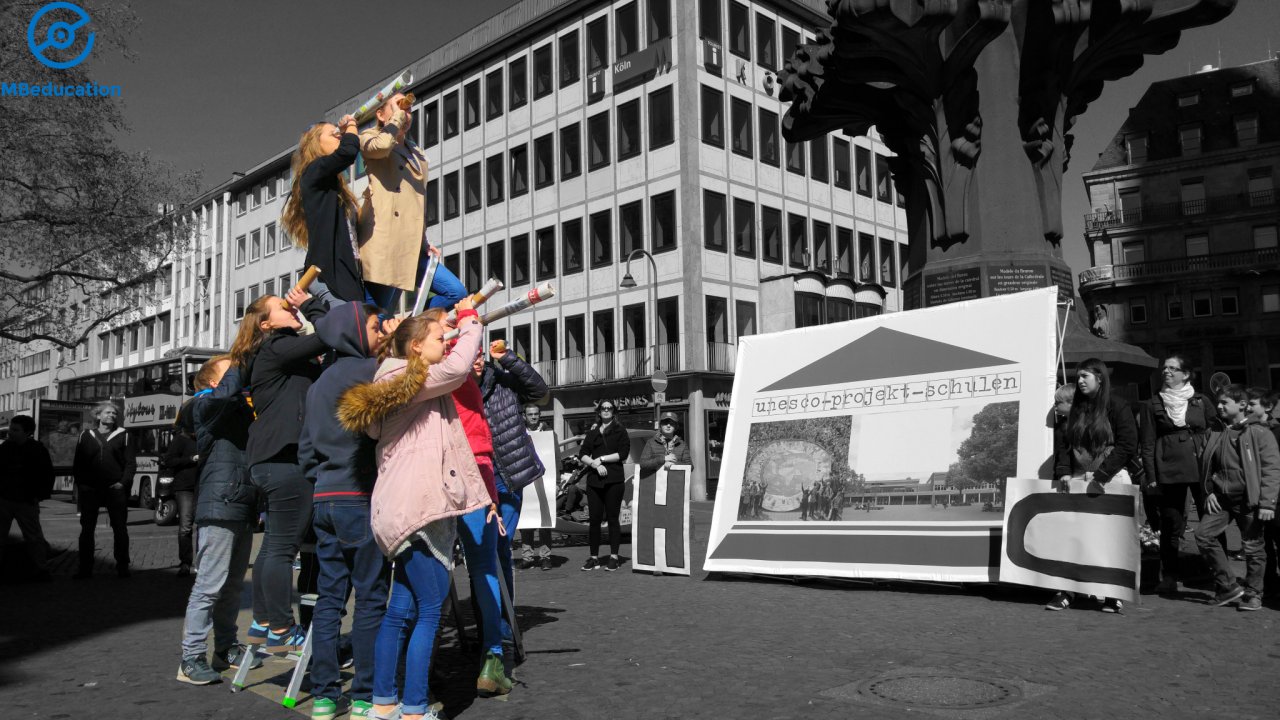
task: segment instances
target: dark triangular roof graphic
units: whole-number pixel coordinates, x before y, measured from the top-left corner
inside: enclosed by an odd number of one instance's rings
[[[762,389],[763,392],[857,382],[1013,364],[1014,361],[881,327],[797,371]]]

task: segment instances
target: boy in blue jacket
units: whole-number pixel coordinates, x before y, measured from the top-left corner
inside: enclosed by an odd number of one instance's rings
[[[318,595],[312,618],[313,657],[310,670],[314,697],[312,719],[331,720],[342,708],[339,648],[340,619],[349,592],[353,587],[356,600],[351,634],[355,671],[349,694],[354,716],[368,715],[371,709],[374,643],[384,614],[388,592],[389,568],[370,531],[370,499],[376,478],[375,443],[366,435],[345,431],[336,418],[337,401],[348,388],[373,381],[378,362],[375,355],[384,338],[394,332],[397,320],[380,321],[378,308],[372,304],[348,303],[333,306],[326,315],[314,322],[317,336],[336,351],[336,358],[307,391],[304,425],[299,440],[299,461],[308,479],[314,483],[313,524],[316,535],[316,555],[319,566]]]

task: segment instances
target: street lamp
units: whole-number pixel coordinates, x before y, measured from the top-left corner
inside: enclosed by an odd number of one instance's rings
[[[632,251],[628,256],[626,262],[626,270],[620,284],[620,289],[628,289],[635,288],[637,284],[630,271],[632,260],[638,255],[643,255],[648,259],[651,270],[651,283],[653,290],[653,301],[651,313],[653,317],[652,327],[653,361],[655,375],[660,369],[658,355],[657,310],[657,274],[656,263],[651,253],[641,248]],[[660,415],[660,404],[655,400],[654,428],[657,428]]]

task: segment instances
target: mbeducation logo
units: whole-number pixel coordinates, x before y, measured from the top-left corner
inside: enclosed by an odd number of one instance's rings
[[[90,15],[76,4],[60,1],[47,4],[35,13],[27,27],[27,37],[29,49],[42,64],[55,69],[67,69],[77,66],[87,58],[92,49],[95,39],[95,33],[88,33],[84,48],[79,54],[68,60],[56,60],[45,54],[51,50],[64,51],[76,44],[76,32],[90,22]],[[58,10],[64,10],[74,15],[76,21],[54,20],[45,29],[43,42],[37,42],[37,31],[41,20],[51,13]],[[62,56],[68,53],[57,53]]]

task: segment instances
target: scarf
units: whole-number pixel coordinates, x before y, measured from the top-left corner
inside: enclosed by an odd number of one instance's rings
[[[1195,391],[1191,383],[1185,383],[1179,390],[1161,389],[1160,396],[1170,419],[1176,427],[1186,427],[1186,413],[1189,400],[1195,395]]]

